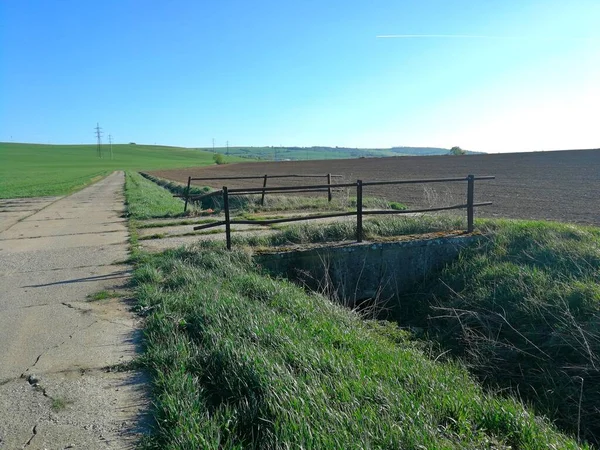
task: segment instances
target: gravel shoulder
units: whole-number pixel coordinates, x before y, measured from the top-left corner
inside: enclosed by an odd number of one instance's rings
[[[87,296],[103,290],[118,291],[126,284],[131,268],[123,263],[128,257],[128,233],[123,213],[123,172],[116,172],[101,181],[67,197],[55,198],[2,200],[0,219],[0,338],[0,350],[0,448],[57,449],[69,448],[100,449],[133,448],[140,432],[147,403],[143,376],[133,371],[117,371],[108,369],[131,361],[136,356],[140,333],[137,320],[123,298],[113,298],[91,302]]]

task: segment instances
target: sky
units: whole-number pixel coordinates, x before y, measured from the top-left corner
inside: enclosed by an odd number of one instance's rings
[[[76,0],[1,0],[0,5],[0,141],[51,143],[93,143],[96,123],[116,141],[196,147],[221,146],[334,146],[355,147],[434,146],[490,152],[530,151],[600,147],[600,0],[389,1],[385,0],[220,1]]]

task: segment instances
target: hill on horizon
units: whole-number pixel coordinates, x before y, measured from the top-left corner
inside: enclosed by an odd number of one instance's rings
[[[96,144],[45,144],[0,142],[0,198],[4,198],[51,195],[63,195],[78,189],[114,170],[151,170],[209,165],[214,164],[212,149],[202,148],[188,148],[162,145],[126,144],[112,144],[112,158],[109,144],[102,145],[102,159],[98,156]],[[389,149],[356,149],[340,147],[232,147],[214,149],[215,153],[228,154],[225,158],[226,163],[247,160],[320,160],[370,158],[396,156],[433,155],[448,154],[448,150],[434,147],[396,147]]]
[[[402,146],[387,148],[359,148],[318,146],[304,147],[265,147],[237,146],[235,147],[218,147],[213,149],[217,153],[251,159],[270,160],[276,161],[287,160],[318,160],[364,158],[371,158],[397,156],[418,156],[445,155],[449,154],[450,149],[435,147],[414,147]],[[467,151],[467,154],[484,154],[484,152]],[[203,148],[200,150],[213,151],[212,148]]]

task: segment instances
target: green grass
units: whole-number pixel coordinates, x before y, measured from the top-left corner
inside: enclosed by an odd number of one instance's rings
[[[145,312],[145,363],[152,376],[155,427],[143,448],[162,449],[316,448],[321,449],[383,448],[424,449],[490,449],[507,448],[520,449],[577,448],[577,444],[511,398],[486,394],[457,363],[432,361],[421,345],[411,340],[409,334],[388,323],[369,322],[319,295],[308,293],[291,283],[260,274],[244,252],[228,252],[209,244],[197,248],[173,250],[154,255],[141,255],[133,278],[140,311]]]
[[[192,231],[183,233],[179,233],[171,236],[167,234],[161,233],[157,233],[150,235],[146,235],[138,238],[138,241],[161,239],[171,237],[180,237],[195,236],[223,234],[223,230],[211,229],[212,230],[200,231]],[[253,228],[236,229],[232,229],[230,233],[241,233],[253,231],[260,231],[264,229],[260,227],[251,227]]]
[[[112,290],[111,291],[105,290],[103,290],[87,296],[88,300],[89,301],[99,301],[108,299],[113,298],[117,298],[123,295],[116,291]]]
[[[161,222],[140,223],[137,227],[138,229],[151,228],[159,228],[176,226],[193,225],[198,225],[217,222],[217,219],[183,219],[181,220],[172,220]]]
[[[174,198],[172,194],[165,189],[146,179],[137,173],[128,171],[126,174],[125,193],[128,216],[136,220],[156,218],[177,217],[186,215],[192,212],[190,208],[186,214],[184,211],[184,202],[178,198]]]
[[[59,412],[64,410],[68,407],[67,406],[73,403],[72,401],[64,399],[65,398],[52,398],[51,403],[51,407],[54,412]]]
[[[512,389],[566,429],[596,443],[600,442],[600,329],[600,229],[548,222],[522,221],[476,220],[476,228],[488,236],[474,248],[463,252],[460,259],[441,273],[437,273],[414,293],[399,299],[404,306],[399,316],[401,323],[426,329],[430,336],[465,360],[474,373],[491,386]],[[353,240],[357,229],[354,220],[324,224],[304,224],[288,226],[269,236],[233,237],[234,245],[243,246],[266,247]],[[368,219],[364,223],[365,239],[372,240],[402,235],[465,229],[464,218],[443,215]]]
[[[34,144],[0,143],[0,198],[64,195],[74,191],[115,170],[145,170],[197,166],[215,164],[211,153],[186,148],[141,145],[113,145],[113,160],[108,153],[108,146],[104,146],[105,153],[103,159],[97,158],[96,145],[44,145]],[[230,157],[227,161],[238,161],[242,158]]]
[[[424,327],[430,336],[465,360],[472,371],[493,388],[507,389],[529,402],[565,429],[596,444],[600,443],[600,296],[600,229],[548,222],[481,220],[478,225],[491,235],[474,247],[462,252],[460,259],[422,285],[414,294],[400,300],[404,307],[400,316],[401,322]]]

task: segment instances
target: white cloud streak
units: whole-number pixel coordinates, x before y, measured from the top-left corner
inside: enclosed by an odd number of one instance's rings
[[[514,40],[558,40],[587,41],[596,41],[600,39],[596,37],[580,37],[558,36],[543,37],[529,36],[508,36],[486,35],[453,34],[397,34],[395,35],[379,35],[375,37],[378,39],[417,39],[421,38],[430,39],[469,39]]]

